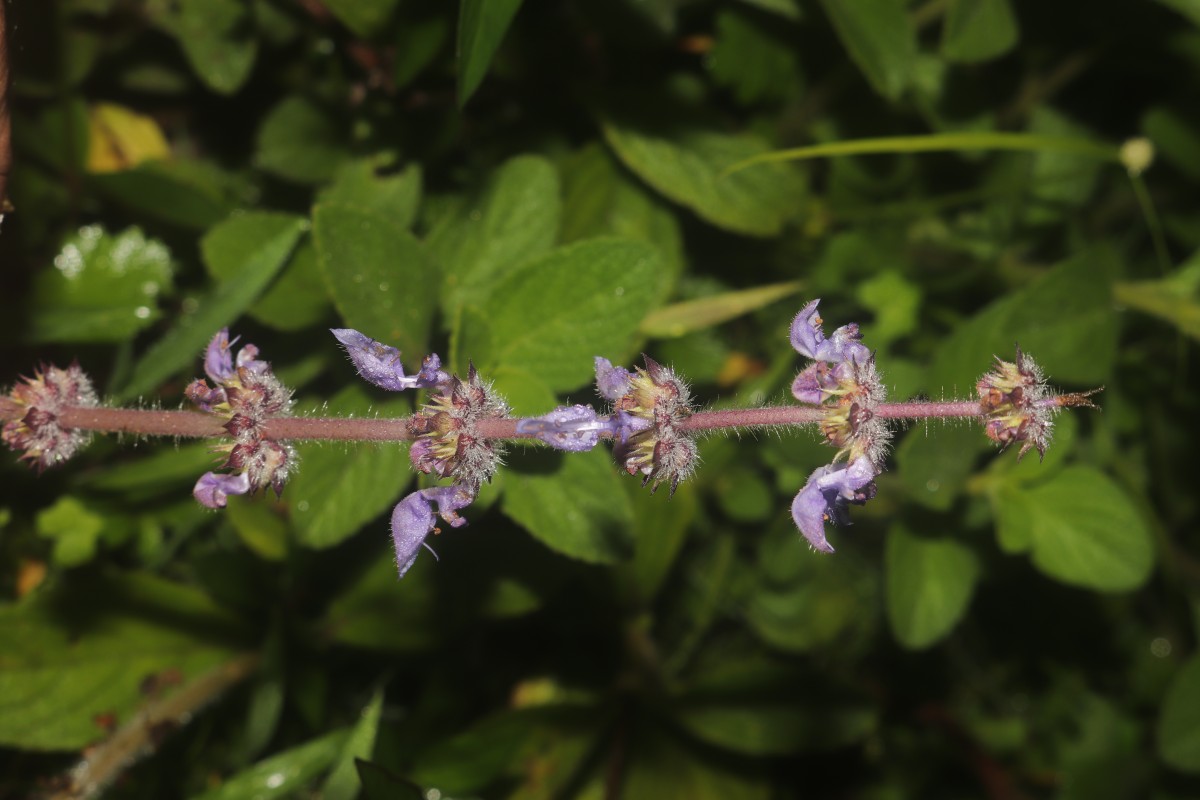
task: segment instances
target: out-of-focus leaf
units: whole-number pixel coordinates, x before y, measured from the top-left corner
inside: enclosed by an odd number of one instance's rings
[[[519,763],[518,756],[534,733],[534,727],[541,715],[537,711],[519,710],[500,713],[475,725],[461,734],[437,744],[418,757],[416,765],[409,775],[412,780],[453,796],[476,793],[503,775],[512,772]]]
[[[333,769],[325,782],[322,793],[323,800],[351,800],[358,796],[361,786],[357,762],[371,757],[379,727],[383,702],[383,691],[380,689],[375,692],[367,706],[362,710],[360,720],[353,728]]]
[[[518,264],[549,251],[556,241],[561,215],[560,185],[554,166],[539,156],[520,156],[507,161],[496,170],[487,189],[478,201],[467,204],[458,214],[448,215],[431,230],[427,242],[444,276],[443,307],[449,316],[466,301],[486,299],[493,283],[509,274]]]
[[[340,443],[308,443],[297,446],[303,466],[289,482],[286,495],[299,543],[307,547],[321,549],[335,545],[357,532],[362,526],[391,507],[412,478],[407,446],[402,443],[389,442],[375,445],[360,442],[351,449]],[[351,383],[329,401],[340,415],[402,417],[411,411],[408,399],[403,396],[380,400],[371,398],[357,383]],[[381,520],[379,533],[382,542],[388,528]],[[348,374],[353,368],[346,364]]]
[[[1200,134],[1183,116],[1173,109],[1160,106],[1156,106],[1148,111],[1142,119],[1141,127],[1146,136],[1152,141],[1156,152],[1161,154],[1162,158],[1194,180],[1200,180]],[[1200,1],[1195,5],[1200,16]]]
[[[1014,544],[1028,542],[1034,565],[1051,577],[1068,584],[1105,592],[1130,591],[1143,584],[1150,574],[1154,557],[1149,531],[1137,510],[1124,491],[1103,474],[1091,467],[1071,466],[1031,489],[1008,487],[993,496],[993,502],[1001,505],[997,520],[999,538]]]
[[[1017,43],[1019,36],[1017,21],[1009,0],[953,0],[948,9],[942,33],[941,53],[948,60],[963,62],[975,62],[984,61],[1000,56],[1009,50]]]
[[[406,230],[380,214],[337,203],[323,203],[314,208],[314,236],[319,266],[331,291],[336,306],[346,326],[358,330],[372,338],[397,347],[410,358],[410,366],[417,365],[425,354],[436,301],[436,272],[422,245]]]
[[[56,565],[63,567],[73,567],[86,563],[94,557],[101,532],[105,526],[104,518],[73,497],[67,496],[61,498],[52,506],[38,513],[36,520],[36,526],[39,536],[54,540],[53,560]]]
[[[896,100],[911,83],[916,62],[917,50],[916,34],[905,4],[900,0],[858,0],[854,2],[842,2],[838,0],[822,0],[822,4],[844,47],[876,91],[890,100]]]
[[[631,505],[623,491],[611,459],[599,449],[586,453],[570,454],[564,459],[560,453],[528,453],[514,469],[506,482],[501,506],[504,513],[553,550],[586,562],[612,564],[628,558],[633,550],[631,535],[633,518]]]
[[[730,89],[741,103],[748,104],[765,101],[784,99],[799,88],[799,66],[794,47],[775,36],[748,14],[741,13],[736,9],[728,9],[717,16],[717,38],[706,65],[716,81]],[[771,23],[778,28],[778,20]]]
[[[389,18],[397,4],[397,0],[324,0],[323,5],[354,33],[361,37],[369,37],[378,31]]]
[[[1174,10],[1188,19],[1196,26],[1200,28],[1200,3],[1196,0],[1158,0],[1159,3]]]
[[[271,507],[273,503],[265,496],[252,498],[244,497],[230,497],[224,513],[244,544],[262,558],[273,561],[281,560],[286,554],[289,534],[287,522]]]
[[[921,289],[896,270],[889,270],[878,274],[858,285],[856,297],[874,313],[874,321],[861,326],[864,343],[868,342],[873,349],[885,350],[891,342],[908,335],[918,328],[921,297]]]
[[[1082,207],[1094,193],[1103,162],[1092,156],[1051,150],[1047,149],[1035,155],[1029,181],[1030,200],[1023,204],[1021,210],[1025,219],[1032,224],[1046,224],[1058,222],[1066,209]],[[1067,137],[1085,141],[1094,140],[1094,136],[1088,129],[1045,105],[1040,105],[1033,113],[1030,122],[1030,132],[1045,137]]]
[[[730,292],[677,303],[654,310],[641,321],[640,331],[647,336],[658,338],[674,338],[718,325],[769,305],[799,292],[803,285],[798,282],[786,282]]]
[[[349,731],[339,730],[270,757],[230,777],[218,787],[197,796],[192,800],[242,800],[253,797],[257,800],[270,800],[293,795],[330,767],[345,747]]]
[[[753,236],[769,237],[778,234],[788,220],[797,217],[805,199],[805,183],[791,165],[778,163],[764,165],[727,175],[722,173],[727,167],[766,151],[766,143],[751,135],[734,136],[681,121],[660,118],[655,122],[611,118],[604,122],[604,133],[607,141],[624,164],[652,187],[670,199],[692,210],[708,222],[733,232]]]
[[[321,183],[333,177],[339,166],[349,158],[340,128],[328,112],[302,96],[294,95],[282,100],[267,114],[258,132],[255,164],[260,168],[281,178],[301,184]]]
[[[932,394],[970,392],[979,376],[988,370],[995,355],[1010,361],[1015,357],[1014,343],[1019,343],[1023,351],[1034,358],[1050,378],[1081,383],[1100,383],[1108,378],[1116,353],[1117,326],[1111,303],[1111,277],[1117,270],[1111,250],[1099,248],[1083,252],[1049,271],[1024,288],[1006,295],[955,329],[940,348],[929,376],[928,387]]]
[[[0,691],[4,712],[0,717],[0,744],[31,750],[77,750],[104,737],[106,731],[96,721],[104,715],[114,715],[118,724],[128,720],[144,699],[143,682],[169,670],[172,683],[186,683],[233,656],[235,643],[242,634],[242,627],[199,591],[139,573],[97,579],[77,573],[66,585],[49,593],[41,591],[20,604],[0,606]]]
[[[743,3],[763,9],[792,20],[799,20],[802,16],[802,11],[799,0],[742,0]]]
[[[723,769],[710,756],[686,749],[662,731],[644,726],[629,750],[630,757],[622,793],[631,798],[655,798],[661,800],[765,800],[770,796],[767,783]]]
[[[227,217],[233,207],[230,180],[212,165],[201,162],[180,160],[176,161],[148,161],[128,170],[89,176],[89,182],[101,192],[131,210],[171,224],[194,230],[205,230]]]
[[[908,498],[928,507],[941,511],[949,510],[960,495],[979,455],[987,448],[987,440],[982,429],[978,425],[932,421],[913,428],[906,433],[897,448],[896,459],[899,465],[898,475],[908,489]]]
[[[33,341],[125,341],[162,315],[158,307],[158,295],[170,290],[174,270],[170,252],[160,241],[146,238],[138,228],[131,228],[113,236],[94,224],[81,228],[67,239],[54,261],[54,268],[42,270],[36,277],[33,292],[34,309],[27,334]]]
[[[460,107],[464,106],[481,82],[513,18],[520,7],[522,0],[461,0],[457,42],[459,65],[458,100]]]
[[[651,602],[666,579],[685,540],[699,510],[699,503],[694,485],[683,483],[668,503],[657,494],[652,495],[635,480],[625,480],[624,484],[632,505],[633,516],[634,558],[627,568],[630,578],[636,587],[638,598],[647,605]]]
[[[1180,668],[1163,700],[1157,727],[1157,743],[1159,756],[1171,767],[1193,773],[1200,773],[1200,657],[1194,657]]]
[[[164,136],[155,119],[138,113],[126,107],[110,103],[96,103],[89,110],[89,125],[87,170],[94,173],[119,171],[133,167],[145,161],[168,158],[171,152]]]
[[[211,274],[231,276],[199,301],[193,313],[179,318],[167,334],[150,347],[135,367],[128,382],[119,393],[122,398],[128,398],[150,391],[162,381],[200,357],[204,348],[218,330],[229,325],[254,302],[285,262],[308,223],[302,218],[267,212],[253,212],[231,219],[211,230],[202,241],[202,253]]]
[[[257,54],[257,43],[249,6],[239,0],[151,0],[146,11],[178,40],[193,69],[210,89],[223,94],[231,94],[239,89],[249,76]]]
[[[105,464],[102,470],[88,473],[81,477],[83,484],[89,488],[102,491],[121,492],[162,487],[176,487],[193,483],[198,475],[213,467],[214,457],[211,443],[198,443],[158,449],[129,460]]]
[[[1157,317],[1175,326],[1183,333],[1200,341],[1200,252],[1194,254],[1168,277],[1156,280],[1118,283],[1113,286],[1114,298],[1123,305]]]
[[[305,237],[296,248],[283,271],[249,312],[254,319],[274,329],[286,331],[298,331],[319,322],[331,313],[331,298],[318,262],[316,249],[310,238]]]
[[[562,164],[563,181],[562,242],[567,243],[582,239],[604,236],[617,236],[653,244],[660,252],[672,278],[663,287],[664,294],[671,290],[684,266],[682,235],[678,221],[667,202],[653,193],[621,167],[607,148],[598,142],[593,142],[575,153]]]
[[[400,27],[396,44],[396,54],[393,66],[392,77],[397,88],[402,88],[406,86],[433,62],[449,38],[450,22],[444,15],[434,15],[420,19],[407,20]]]
[[[445,623],[440,619],[432,582],[436,561],[428,554],[420,558],[402,580],[398,578],[390,535],[385,526],[381,526],[377,538],[381,554],[349,588],[333,602],[317,627],[322,636],[335,643],[390,653],[405,653],[427,649],[436,643]]]
[[[426,796],[419,787],[398,777],[376,764],[358,758],[355,763],[364,796],[369,800],[426,800]]]
[[[390,166],[389,161],[374,159],[364,159],[348,163],[339,169],[331,184],[318,194],[318,202],[352,206],[385,217],[398,228],[410,228],[416,216],[422,193],[422,172],[419,164],[412,164],[393,175],[385,172]]]
[[[495,284],[485,307],[479,309],[487,315],[464,316],[459,352],[469,355],[484,373],[506,363],[525,365],[554,391],[575,389],[593,379],[593,356],[602,355],[618,361],[627,355],[638,325],[659,295],[658,286],[663,277],[658,252],[646,244],[616,239],[595,239],[567,245],[523,266]]]
[[[965,546],[949,538],[930,539],[914,536],[902,527],[896,525],[889,533],[885,559],[887,611],[893,634],[902,645],[911,649],[923,649],[944,638],[965,614],[979,575],[979,563],[973,552]]]

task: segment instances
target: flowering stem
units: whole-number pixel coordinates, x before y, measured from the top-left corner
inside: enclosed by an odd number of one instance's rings
[[[97,432],[192,438],[213,438],[228,437],[223,418],[214,414],[190,411],[69,406],[60,411],[59,422],[64,428]],[[274,417],[266,421],[265,438],[277,440],[406,441],[414,438],[408,429],[408,418]],[[818,424],[824,416],[824,409],[812,406],[788,406],[698,411],[681,422],[681,429],[694,432],[737,428]],[[874,409],[875,416],[884,419],[969,418],[981,416],[978,401],[917,402],[884,403]],[[526,439],[534,436],[517,432],[518,419],[488,419],[478,422],[479,433],[487,439]],[[0,409],[0,418],[8,416]]]

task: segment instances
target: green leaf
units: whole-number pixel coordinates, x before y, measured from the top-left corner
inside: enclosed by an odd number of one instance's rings
[[[407,443],[387,442],[378,444],[358,443],[349,448],[339,443],[308,443],[297,446],[302,467],[289,482],[286,496],[299,543],[307,547],[322,549],[338,544],[380,515],[397,501],[401,492],[412,478]],[[398,417],[407,415],[411,410],[408,398],[402,397],[382,401],[374,400],[357,383],[350,384],[328,402],[340,415]],[[386,534],[386,523],[380,522],[380,537]]]
[[[1198,251],[1168,276],[1162,279],[1114,284],[1114,298],[1123,305],[1154,316],[1174,326],[1182,333],[1196,340],[1200,340],[1200,251]]]
[[[284,179],[303,184],[322,183],[332,178],[338,169],[349,157],[340,126],[331,119],[331,114],[302,96],[293,95],[283,99],[267,114],[258,133],[255,165],[265,171]]]
[[[36,528],[39,536],[54,540],[53,560],[56,565],[63,567],[74,567],[88,562],[94,557],[101,532],[105,525],[104,518],[88,508],[75,498],[68,496],[61,498],[52,506],[39,512],[36,519]]]
[[[305,787],[332,764],[343,750],[349,734],[344,730],[338,730],[263,760],[251,767],[232,776],[218,787],[193,798],[193,800],[242,800],[253,797],[257,800],[271,800],[292,795]]]
[[[277,330],[298,331],[322,321],[331,313],[332,300],[319,265],[315,246],[310,237],[305,237],[295,249],[285,268],[249,312],[250,316],[261,323]]]
[[[534,732],[534,725],[539,716],[536,711],[517,710],[499,713],[474,725],[463,733],[438,743],[421,754],[409,776],[419,784],[437,788],[444,793],[454,795],[475,794],[499,778],[514,771],[519,763],[519,756]]]
[[[916,536],[896,525],[889,533],[885,558],[887,611],[890,624],[896,639],[908,649],[923,649],[943,639],[965,614],[979,576],[979,563],[974,553],[963,545],[949,538],[931,539]]]
[[[388,218],[393,225],[402,228],[410,228],[417,214],[422,194],[422,173],[420,165],[415,163],[392,175],[384,171],[391,167],[391,159],[357,159],[341,167],[335,176],[332,184],[319,193],[318,202],[353,206]]]
[[[623,796],[633,798],[654,798],[658,800],[766,800],[770,795],[768,785],[760,778],[748,777],[721,767],[720,762],[701,752],[693,752],[683,747],[663,731],[642,726],[629,749],[630,759],[622,789]]]
[[[1015,357],[1014,342],[1035,360],[1052,379],[1080,383],[1101,383],[1109,377],[1115,359],[1118,328],[1112,306],[1111,276],[1118,271],[1112,251],[1102,248],[1086,251],[1052,269],[1023,288],[1003,297],[955,329],[938,352],[926,387],[934,394],[968,392],[997,355],[1010,361]]]
[[[401,581],[398,577],[390,537],[382,525],[377,538],[381,555],[331,605],[318,626],[323,638],[339,644],[393,653],[408,653],[429,648],[436,642],[445,625],[439,616],[439,609],[434,592],[433,577],[437,564],[432,557],[420,558]]]
[[[913,80],[917,54],[916,32],[907,12],[906,4],[900,0],[856,0],[850,3],[839,0],[822,0],[822,4],[838,36],[851,57],[876,91],[890,100],[897,100]]]
[[[558,452],[540,452],[528,454],[510,468],[502,503],[504,513],[553,550],[586,562],[612,564],[628,558],[632,553],[631,531],[633,520],[632,506],[620,486],[615,467],[602,447],[587,453],[573,453],[565,458]]]
[[[1172,9],[1185,17],[1191,21],[1193,25],[1200,27],[1200,0],[1157,0],[1161,4]]]
[[[178,670],[185,684],[231,658],[242,627],[197,590],[136,573],[104,578],[77,573],[58,590],[36,594],[23,603],[0,606],[0,744],[30,750],[77,750],[104,737],[105,731],[94,721],[98,715],[114,714],[119,724],[130,720],[145,698],[140,686],[144,680],[165,670]]]
[[[380,29],[388,20],[397,4],[397,0],[323,0],[323,5],[354,33],[361,37],[369,37]]]
[[[430,232],[427,242],[444,276],[443,307],[449,316],[465,302],[486,299],[492,284],[522,262],[549,251],[557,239],[561,210],[559,179],[553,165],[540,156],[520,156],[507,161],[495,171],[490,184],[479,201],[468,203],[458,214],[445,216]]]
[[[459,64],[458,101],[460,108],[464,106],[481,82],[513,18],[520,7],[522,0],[461,0],[457,44]]]
[[[127,340],[161,316],[158,306],[158,295],[170,291],[174,269],[170,253],[160,241],[146,238],[139,228],[131,228],[112,236],[98,226],[88,225],[68,237],[54,261],[54,269],[41,270],[35,278],[32,303],[34,307],[27,336],[34,341],[86,342],[91,341],[118,342]]]
[[[673,287],[684,267],[682,233],[674,212],[667,202],[652,192],[620,166],[610,151],[599,142],[592,142],[564,161],[561,166],[563,177],[562,242],[567,243],[582,239],[606,236],[614,236],[646,242],[658,248],[672,279],[664,286],[664,297]]]
[[[324,785],[322,792],[322,800],[353,800],[359,793],[361,786],[357,765],[357,761],[370,759],[373,751],[380,723],[384,695],[381,689],[375,692],[367,706],[362,710],[360,719],[351,732],[335,765]]]
[[[385,217],[373,212],[338,203],[316,205],[313,215],[313,228],[318,262],[345,326],[356,329],[373,338],[398,347],[417,365],[425,354],[436,303],[436,271],[424,248],[409,232]]]
[[[192,68],[210,89],[223,94],[231,94],[239,89],[248,78],[256,57],[257,46],[250,7],[239,0],[179,0],[175,2],[152,0],[148,5],[148,13],[167,29],[179,42]]]
[[[426,800],[426,795],[419,787],[398,777],[379,765],[359,759],[355,763],[364,796],[369,800]]]
[[[395,58],[392,70],[392,78],[397,89],[405,88],[434,61],[449,38],[450,30],[450,20],[445,16],[436,14],[436,8],[434,15],[422,18],[406,20],[398,31],[395,50]]]
[[[631,348],[637,327],[658,297],[662,271],[657,251],[643,243],[613,239],[597,239],[564,246],[514,271],[495,284],[486,305],[475,315],[464,316],[459,352],[467,354],[484,373],[504,364],[525,365],[554,391],[575,389],[593,379],[593,357],[600,355],[622,361]]]
[[[767,306],[798,293],[803,286],[798,282],[786,282],[727,292],[673,304],[653,311],[642,320],[640,330],[644,335],[655,338],[675,338],[716,326]]]
[[[948,10],[942,32],[941,53],[947,60],[971,63],[985,61],[1003,55],[1017,43],[1019,36],[1018,25],[1009,0],[952,0]]]
[[[776,35],[753,17],[736,9],[730,9],[718,14],[716,42],[705,64],[716,82],[730,89],[739,102],[745,104],[784,99],[800,89],[799,65],[794,46]],[[766,20],[776,28],[780,27],[777,20]]]
[[[273,497],[229,497],[225,515],[241,540],[249,549],[265,560],[276,561],[282,560],[286,554],[289,536],[289,527],[278,511]]]
[[[123,206],[152,218],[193,230],[205,230],[228,216],[234,205],[230,197],[233,181],[214,166],[200,161],[144,161],[131,169],[88,176],[88,181],[102,193],[114,199]]]
[[[791,20],[798,20],[803,16],[799,0],[741,0],[745,4],[757,7]]]
[[[1156,106],[1147,111],[1141,122],[1142,131],[1153,143],[1156,153],[1187,176],[1192,181],[1200,181],[1200,136],[1195,127],[1185,115],[1171,108],[1160,106]],[[1200,2],[1196,2],[1197,15],[1200,16]]]
[[[862,704],[847,707],[825,702],[814,696],[800,702],[766,698],[725,702],[700,702],[683,705],[678,714],[679,721],[687,730],[704,741],[735,752],[758,756],[788,755],[804,751],[826,751],[863,739],[874,729],[877,723],[874,710]]]
[[[941,511],[949,510],[961,494],[979,456],[989,445],[983,429],[977,423],[930,421],[905,433],[896,451],[897,473],[908,491],[907,497],[927,507]]]
[[[1150,534],[1144,521],[1122,488],[1092,467],[1070,466],[1032,489],[1010,487],[993,497],[994,503],[1007,504],[1015,500],[1017,513],[1001,509],[997,519],[999,539],[1017,546],[1028,542],[1034,565],[1045,574],[1064,583],[1105,592],[1131,591],[1142,585],[1149,576],[1154,560]]]
[[[635,480],[625,480],[623,485],[632,505],[635,549],[633,561],[628,565],[628,576],[636,588],[638,599],[645,605],[649,605],[665,581],[683,545],[699,511],[700,504],[694,484],[683,483],[667,503],[657,494],[651,494]]]
[[[710,223],[733,232],[751,236],[771,237],[779,233],[787,221],[798,216],[805,202],[805,183],[791,164],[769,164],[727,175],[722,172],[729,166],[767,151],[767,143],[752,135],[730,135],[660,112],[636,121],[606,119],[603,128],[606,140],[623,163],[648,184],[668,198],[690,209]]]
[[[1200,657],[1194,657],[1183,665],[1173,679],[1163,700],[1157,727],[1157,746],[1160,757],[1168,764],[1177,769],[1193,773],[1200,773]]]
[[[127,399],[153,390],[162,381],[201,357],[204,348],[218,330],[229,325],[254,302],[282,267],[307,225],[307,220],[289,215],[264,212],[248,212],[218,225],[207,234],[201,244],[202,255],[211,274],[231,276],[199,300],[191,315],[181,317],[165,335],[150,347],[135,367],[128,382],[119,393],[119,397]]]

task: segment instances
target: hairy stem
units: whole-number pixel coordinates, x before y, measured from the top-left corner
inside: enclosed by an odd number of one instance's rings
[[[230,436],[224,428],[226,420],[219,415],[192,411],[91,407],[64,408],[58,415],[59,424],[65,428],[111,433],[192,438],[217,438]],[[265,439],[282,440],[404,441],[414,438],[408,429],[409,418],[273,417],[266,422]],[[826,410],[813,406],[788,406],[697,411],[681,423],[682,430],[701,431],[753,427],[809,425],[820,423]],[[874,409],[875,416],[885,419],[967,418],[981,416],[977,401],[883,403]],[[490,439],[511,439],[532,438],[532,434],[518,434],[518,419],[487,419],[477,423],[479,434]],[[18,418],[23,412],[15,406],[0,405],[0,421]]]

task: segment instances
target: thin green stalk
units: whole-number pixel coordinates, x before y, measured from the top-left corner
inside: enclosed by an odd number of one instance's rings
[[[856,155],[991,150],[1061,153],[1091,157],[1120,164],[1119,151],[1115,147],[1076,137],[1000,132],[959,132],[911,136],[871,138],[828,143],[764,153],[738,162],[723,170],[722,177],[759,164]]]
[[[1170,273],[1172,266],[1162,225],[1151,197],[1140,175],[1130,172],[1129,176],[1135,195],[1148,227],[1153,245],[1160,267],[1161,271],[1164,276]]]

